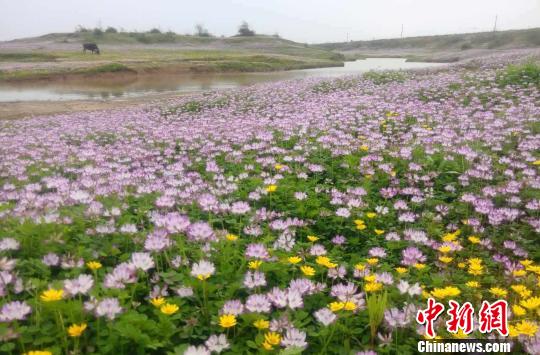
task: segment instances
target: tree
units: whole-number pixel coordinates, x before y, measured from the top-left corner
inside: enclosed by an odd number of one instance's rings
[[[208,30],[201,24],[197,24],[195,27],[195,34],[196,36],[205,37],[209,37],[211,36]]]
[[[255,31],[251,30],[248,23],[245,21],[239,26],[238,35],[241,36],[253,36],[255,35]]]

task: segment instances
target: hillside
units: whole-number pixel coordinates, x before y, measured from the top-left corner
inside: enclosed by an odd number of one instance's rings
[[[158,71],[173,73],[191,72],[258,71],[267,71],[343,65],[343,55],[325,49],[313,47],[277,37],[261,35],[246,37],[202,37],[165,33],[136,32],[112,33],[77,32],[73,33],[55,33],[37,37],[0,42],[0,80],[15,80],[43,78],[47,79],[72,76],[120,73],[124,75],[139,74]],[[82,44],[86,42],[96,42],[101,50],[101,55],[82,54]]]
[[[474,56],[483,55],[488,52],[520,48],[531,48],[540,47],[540,28],[533,29],[457,34],[412,37],[374,40],[370,41],[358,41],[317,44],[317,48],[339,52],[350,58],[359,58],[367,56],[405,56],[415,59],[439,61],[455,61]]]

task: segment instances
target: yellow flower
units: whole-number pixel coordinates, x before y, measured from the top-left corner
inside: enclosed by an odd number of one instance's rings
[[[210,274],[198,274],[196,275],[197,279],[198,279],[202,281],[206,280],[212,275]]]
[[[92,270],[96,270],[102,267],[102,264],[100,262],[96,261],[90,261],[86,263],[87,267]]]
[[[355,266],[355,269],[359,271],[361,271],[365,270],[366,265],[365,267],[365,265],[361,263],[357,263]]]
[[[358,230],[362,230],[366,229],[366,226],[364,221],[360,219],[355,219],[357,220],[354,220],[355,225]]]
[[[360,150],[364,151],[368,151],[369,149],[369,147],[368,146],[364,144],[365,145],[361,145],[360,148]]]
[[[444,245],[438,248],[438,250],[442,253],[447,253],[453,250],[452,249],[449,245],[448,245]]]
[[[311,235],[310,235],[306,237],[308,238],[307,239],[311,242],[314,242],[318,240],[319,240],[319,238],[315,236]]]
[[[82,323],[80,324],[74,324],[69,327],[68,328],[68,332],[69,336],[73,337],[77,337],[81,336],[84,331],[87,327],[87,325],[86,323]]]
[[[281,341],[281,336],[279,333],[275,332],[269,332],[265,334],[264,338],[267,343],[274,346],[275,345],[279,345]]]
[[[357,230],[362,230],[366,229],[366,225],[364,224],[357,224],[356,227]]]
[[[233,234],[227,234],[226,237],[227,240],[230,241],[236,241],[239,237],[237,235]]]
[[[266,329],[270,328],[269,327],[270,322],[266,320],[262,319],[259,319],[253,323],[254,327],[260,330]]]
[[[513,291],[519,294],[521,298],[526,298],[531,296],[532,292],[532,291],[528,289],[525,285],[512,285],[511,288]]]
[[[417,263],[413,265],[415,266],[414,267],[419,270],[421,270],[425,268],[426,266],[425,264],[421,263]]]
[[[300,268],[303,274],[307,276],[311,276],[315,275],[315,269],[309,266],[302,266]]]
[[[366,260],[368,264],[373,265],[377,264],[379,260],[378,258],[370,258]]]
[[[267,342],[265,340],[262,345],[265,350],[270,351],[273,349],[273,346]]]
[[[448,286],[444,288],[436,288],[431,291],[431,295],[436,298],[439,299],[443,299],[449,297],[454,297],[458,296],[462,293],[461,292],[457,287],[452,286]]]
[[[407,272],[408,270],[407,268],[403,267],[396,267],[395,269],[399,274],[403,274]]]
[[[461,262],[457,264],[458,268],[465,268],[466,264],[463,262]]]
[[[237,323],[235,315],[229,314],[223,314],[225,315],[221,315],[219,319],[219,325],[224,328],[227,328],[234,327]]]
[[[522,316],[526,314],[526,310],[522,307],[516,304],[517,305],[513,305],[512,308],[513,314],[516,316]]]
[[[466,339],[468,337],[467,334],[464,333],[462,329],[458,329],[457,333],[453,333],[452,336],[457,339]]]
[[[525,300],[522,300],[520,303],[521,305],[529,310],[533,310],[539,307],[540,305],[540,297],[532,297]]]
[[[372,275],[368,275],[364,276],[364,280],[367,282],[375,282],[376,278],[376,275],[370,274]]]
[[[348,311],[352,311],[356,310],[357,307],[355,303],[348,301],[344,303],[344,309]]]
[[[476,281],[470,281],[466,283],[466,287],[467,286],[471,288],[478,288],[480,286],[478,282]]]
[[[509,332],[508,336],[511,337],[515,337],[519,336],[519,334],[516,329],[513,325],[509,325],[508,328],[508,334]]]
[[[366,215],[367,218],[372,219],[376,217],[377,215],[377,213],[373,212],[367,212]]]
[[[526,260],[521,260],[520,263],[524,266],[526,267],[532,265],[533,263],[533,261],[532,260],[524,259]]]
[[[43,350],[32,350],[34,351],[29,351],[23,354],[26,355],[53,355],[53,353],[49,351]]]
[[[442,256],[438,258],[440,259],[439,260],[444,263],[449,263],[454,259],[451,257]]]
[[[277,185],[269,185],[266,187],[266,191],[269,193],[275,192],[277,189]]]
[[[507,296],[507,291],[498,287],[493,287],[489,290],[491,294],[497,297],[503,297],[503,298]]]
[[[517,277],[521,277],[526,275],[526,270],[522,269],[518,269],[520,270],[514,270],[513,272],[513,276]]]
[[[178,306],[174,304],[166,303],[160,307],[160,311],[164,314],[169,315],[171,315],[175,313],[179,310],[179,306]]]
[[[318,256],[316,259],[316,263],[320,265],[324,266],[328,268],[333,268],[337,267],[337,264],[332,262],[331,262],[330,258],[329,258],[325,256]]]
[[[478,237],[474,236],[470,236],[468,239],[472,244],[476,244],[480,243],[480,239]]]
[[[530,322],[526,320],[522,320],[521,322],[516,324],[515,327],[516,332],[520,335],[526,335],[530,337],[536,336],[535,335],[538,329],[538,327],[535,322]]]
[[[251,269],[255,269],[255,270],[259,268],[262,264],[262,261],[258,260],[254,260],[256,261],[251,261],[248,263],[248,267]]]
[[[376,229],[373,231],[377,234],[375,235],[380,235],[384,234],[385,230]]]
[[[275,164],[274,167],[275,169],[279,171],[280,170],[283,168],[283,165],[279,164]]]
[[[40,297],[42,301],[47,302],[57,301],[62,299],[64,291],[61,289],[48,289],[50,290],[43,291]]]
[[[341,302],[333,302],[329,304],[329,307],[332,312],[336,312],[341,310],[345,307],[345,303]]]
[[[540,159],[535,161],[531,164],[536,165],[540,165]]]
[[[526,270],[529,271],[536,273],[538,275],[540,275],[540,266],[538,265],[528,265],[530,266],[526,266]]]
[[[302,261],[302,259],[300,257],[296,256],[292,256],[287,258],[288,262],[292,264],[296,264]]]
[[[451,242],[455,240],[456,240],[457,237],[455,233],[446,233],[442,238],[444,242]]]
[[[155,297],[150,300],[150,303],[156,307],[158,307],[158,308],[164,304],[165,302],[165,298],[163,297]]]
[[[382,289],[382,284],[378,282],[369,282],[364,285],[364,288],[366,292],[376,292]]]
[[[480,264],[474,263],[469,265],[468,272],[469,274],[477,276],[483,274],[483,266]]]

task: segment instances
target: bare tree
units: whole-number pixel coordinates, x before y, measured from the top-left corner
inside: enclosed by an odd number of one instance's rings
[[[196,36],[205,37],[209,37],[211,36],[208,30],[201,24],[197,24],[195,27],[195,34]]]

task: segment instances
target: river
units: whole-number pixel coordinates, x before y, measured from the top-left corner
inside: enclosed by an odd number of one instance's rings
[[[310,77],[333,77],[363,73],[372,70],[394,70],[436,67],[446,64],[440,63],[407,62],[405,58],[369,58],[361,60],[346,62],[343,67],[322,68],[260,73],[222,73],[202,74],[198,73],[175,75],[144,75],[114,79],[94,79],[42,82],[0,84],[0,102],[51,101],[92,100],[106,100],[114,98],[122,98],[142,96],[161,93],[181,93],[233,88],[259,83]]]

